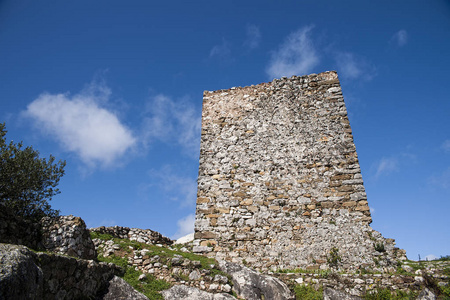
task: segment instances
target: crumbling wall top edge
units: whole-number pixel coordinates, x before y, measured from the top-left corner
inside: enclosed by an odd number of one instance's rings
[[[242,86],[236,87],[234,87],[226,89],[221,89],[213,91],[210,91],[206,90],[203,92],[203,96],[209,96],[213,94],[221,93],[226,92],[233,90],[242,90],[256,87],[267,86],[271,85],[274,82],[281,81],[285,81],[310,78],[310,79],[315,78],[317,81],[322,80],[329,80],[338,79],[338,76],[337,71],[333,70],[329,71],[327,71],[316,74],[316,73],[305,75],[298,76],[294,75],[290,77],[282,77],[278,79],[276,78],[269,82],[260,83],[260,84],[241,87]]]

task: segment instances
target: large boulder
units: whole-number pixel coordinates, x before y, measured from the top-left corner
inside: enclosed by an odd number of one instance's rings
[[[120,289],[117,285],[118,280],[111,281],[116,274],[123,274],[121,269],[113,264],[105,263],[98,263],[92,260],[87,260],[47,253],[34,253],[26,247],[21,245],[0,244],[0,299],[102,299],[103,295],[107,294],[109,289],[116,291]],[[126,299],[141,299],[134,296]],[[126,298],[106,298],[109,299],[124,299]],[[131,291],[127,290],[128,294],[133,295]]]
[[[137,300],[149,300],[146,296],[141,293],[137,291],[129,284],[123,279],[115,275],[109,282],[108,290],[106,294],[100,299],[105,300],[126,300],[130,299]]]
[[[0,299],[43,299],[43,272],[35,263],[36,255],[23,245],[0,244]]]
[[[328,287],[324,289],[323,294],[323,299],[326,300],[362,300],[362,298],[357,296],[355,296],[345,293],[345,292],[333,289],[333,288]]]
[[[262,299],[281,300],[286,300],[295,299],[295,297],[289,289],[287,285],[278,279],[267,275],[262,275],[247,267],[234,263],[224,261],[220,261],[219,266],[221,270],[231,276],[233,283],[233,290],[241,297],[247,300],[258,300]]]
[[[422,290],[417,299],[418,300],[433,300],[437,299],[436,295],[431,291],[427,288],[424,288],[426,289]]]
[[[184,285],[175,285],[169,289],[162,292],[164,299],[169,300],[197,300],[201,299],[202,300],[224,300],[237,299],[230,294],[222,293],[215,293],[217,294],[210,293],[197,289],[197,288]]]

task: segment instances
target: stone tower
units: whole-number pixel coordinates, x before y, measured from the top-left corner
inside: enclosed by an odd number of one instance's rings
[[[394,247],[394,240],[384,238],[369,226],[372,221],[364,187],[355,146],[337,73],[333,71],[298,77],[285,78],[258,85],[204,93],[203,100],[201,143],[195,230],[194,251],[218,258],[247,264],[260,270],[277,269],[342,267],[347,269],[390,265],[405,252]]]

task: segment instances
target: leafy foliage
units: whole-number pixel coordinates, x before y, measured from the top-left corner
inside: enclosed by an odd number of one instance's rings
[[[376,251],[381,252],[385,252],[385,248],[383,243],[378,243],[374,244],[374,247]]]
[[[364,296],[363,294],[363,299],[370,300],[403,300],[416,299],[417,297],[417,293],[415,292],[408,293],[400,290],[395,291],[391,292],[388,288],[380,289],[382,288],[377,288],[377,289],[370,291],[368,291]]]
[[[341,255],[340,257],[338,248],[334,247],[332,249],[331,248],[327,257],[327,261],[330,266],[331,267],[335,267],[335,269],[342,260]]]
[[[294,291],[296,298],[296,299],[309,300],[322,300],[323,298],[323,293],[322,288],[318,291],[315,290],[312,286],[308,285],[309,286],[303,285],[297,285],[294,287]]]
[[[58,211],[52,209],[48,201],[50,201],[54,195],[59,194],[60,190],[56,188],[60,179],[64,174],[65,161],[60,161],[55,164],[55,159],[51,154],[49,159],[39,157],[39,152],[30,147],[23,148],[22,142],[16,144],[12,141],[8,144],[6,143],[5,136],[7,132],[4,123],[0,125],[0,202],[14,211],[18,215],[31,220],[37,220],[45,216],[54,216],[58,215]]]

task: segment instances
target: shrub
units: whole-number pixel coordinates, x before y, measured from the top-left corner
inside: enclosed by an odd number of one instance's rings
[[[331,249],[330,249],[327,259],[328,264],[332,267],[337,267],[338,265],[342,260],[342,258],[340,257],[338,248],[334,247]]]
[[[16,144],[12,141],[8,144],[6,143],[5,136],[7,132],[4,123],[0,125],[0,203],[10,208],[19,216],[36,221],[45,216],[57,216],[59,211],[51,209],[49,202],[55,194],[59,194],[60,190],[56,188],[60,179],[64,174],[65,161],[60,161],[55,164],[55,159],[51,154],[49,159],[39,157],[39,152],[30,147],[23,148],[22,142]]]
[[[385,250],[384,244],[382,243],[377,243],[373,245],[375,246],[374,247],[376,251],[380,252],[384,252]]]
[[[321,288],[318,292],[311,286],[301,285],[297,285],[294,287],[294,291],[296,298],[296,299],[307,300],[322,300],[323,298],[323,293]]]

